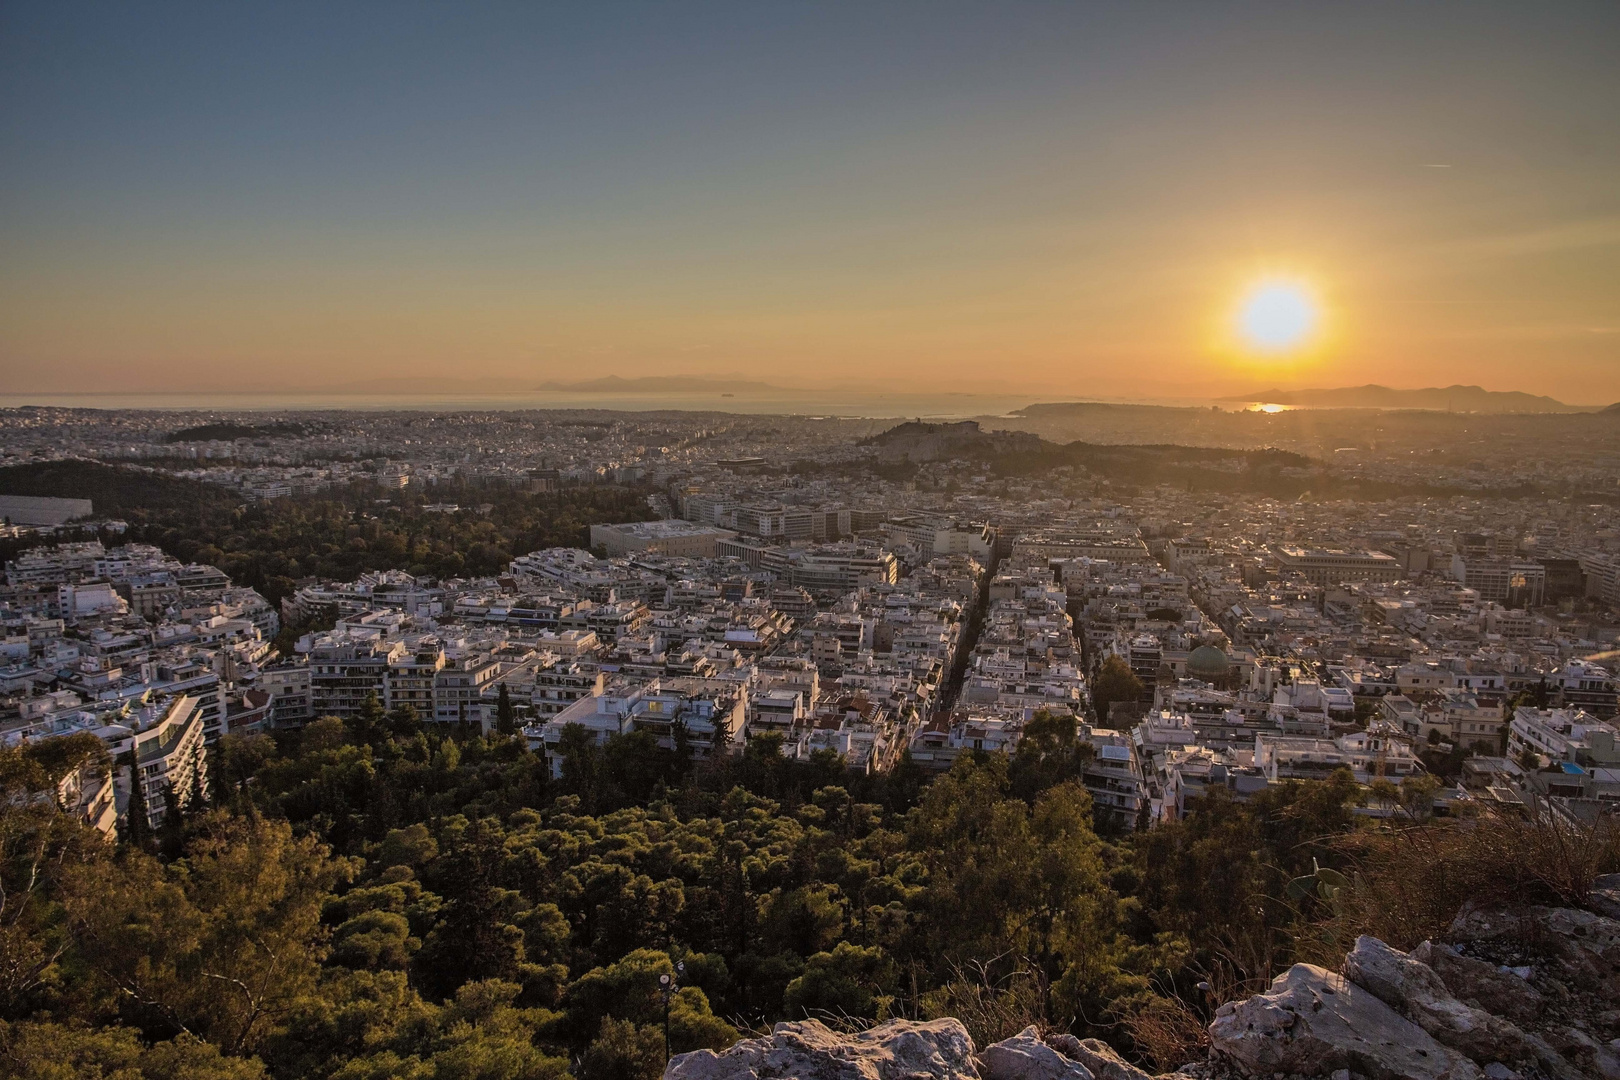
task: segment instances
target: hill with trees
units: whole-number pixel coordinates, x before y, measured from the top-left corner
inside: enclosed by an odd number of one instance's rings
[[[587,546],[590,523],[644,520],[650,515],[645,490],[606,485],[573,487],[550,493],[529,493],[505,486],[446,484],[388,492],[370,482],[339,486],[314,494],[250,503],[224,487],[141,469],[76,460],[0,468],[0,494],[92,498],[97,515],[122,518],[131,526],[122,539],[154,544],[183,561],[216,565],[238,582],[257,589],[274,603],[291,592],[300,578],[350,580],[369,570],[397,569],[441,578],[501,573],[515,555],[551,546]],[[0,556],[39,543],[35,538],[0,543]],[[431,511],[425,507],[448,502],[467,507],[453,512]]]
[[[564,741],[558,777],[517,738],[425,729],[413,712],[373,707],[350,723],[324,718],[295,733],[226,736],[213,760],[211,806],[150,836],[103,844],[42,798],[75,754],[0,751],[0,870],[8,899],[0,924],[0,1067],[7,1075],[229,1078],[505,1077],[652,1080],[664,1065],[665,1002],[659,977],[677,978],[667,1011],[670,1049],[725,1048],[743,1033],[782,1018],[960,1017],[981,1046],[1031,1023],[1105,1039],[1141,1061],[1186,1060],[1215,1004],[1244,995],[1296,960],[1325,959],[1365,928],[1409,949],[1475,895],[1556,895],[1571,851],[1527,860],[1511,825],[1426,821],[1426,799],[1414,791],[1407,815],[1383,826],[1355,813],[1362,791],[1347,776],[1277,785],[1242,804],[1216,791],[1187,819],[1127,837],[1099,834],[1078,772],[1087,755],[1071,720],[1039,717],[1015,755],[969,754],[931,783],[907,760],[889,775],[851,775],[832,754],[790,762],[772,737],[755,738],[741,756],[702,761],[636,733],[596,745],[580,731]],[[1356,884],[1335,896],[1314,887],[1319,865]],[[1613,846],[1588,846],[1582,866],[1613,864]]]

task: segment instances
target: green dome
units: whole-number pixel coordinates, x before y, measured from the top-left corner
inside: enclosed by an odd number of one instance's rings
[[[1187,670],[1190,675],[1206,678],[1226,676],[1230,669],[1230,662],[1226,654],[1219,648],[1205,644],[1195,649],[1188,655]]]

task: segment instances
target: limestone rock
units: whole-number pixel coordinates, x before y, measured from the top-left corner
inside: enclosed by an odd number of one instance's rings
[[[926,1022],[890,1021],[863,1032],[848,1035],[835,1032],[816,1020],[778,1023],[769,1037],[745,1040],[722,1052],[701,1050],[672,1057],[664,1073],[664,1080],[901,1080],[981,1080],[974,1063],[974,1047],[965,1027],[956,1019],[944,1019]]]
[[[1114,1049],[1098,1039],[1081,1039],[1069,1034],[1048,1036],[1048,1043],[1061,1051],[1064,1055],[1085,1065],[1098,1080],[1155,1080],[1152,1076],[1121,1058]]]
[[[986,1080],[1093,1080],[1093,1073],[1077,1060],[1073,1060],[1042,1040],[1036,1027],[1030,1026],[1017,1035],[986,1047],[979,1055],[980,1073]]]
[[[1593,884],[1588,903],[1597,913],[1612,919],[1620,920],[1620,874],[1610,874],[1598,877]]]
[[[1535,961],[1549,956],[1557,963],[1559,977],[1586,991],[1597,993],[1612,1001],[1620,998],[1620,921],[1579,909],[1532,906],[1505,910],[1467,909],[1458,916],[1448,931],[1453,942],[1489,943],[1500,951],[1522,953],[1525,959]],[[1510,955],[1499,962],[1512,966],[1514,959]]]
[[[1412,951],[1411,957],[1429,965],[1441,979],[1453,996],[1470,1005],[1521,1024],[1533,1022],[1542,1015],[1546,1005],[1544,996],[1523,978],[1501,971],[1496,966],[1460,954],[1449,946],[1424,942]]]
[[[1324,1077],[1342,1068],[1375,1080],[1480,1080],[1480,1067],[1445,1046],[1372,994],[1315,965],[1298,964],[1272,982],[1269,992],[1221,1006],[1210,1028],[1212,1059],[1246,1077],[1270,1077],[1277,1073]]]
[[[1345,960],[1345,978],[1371,993],[1425,1030],[1438,1041],[1479,1062],[1516,1062],[1532,1055],[1521,1030],[1508,1021],[1457,1000],[1433,968],[1407,954],[1394,949],[1375,937],[1361,936]]]

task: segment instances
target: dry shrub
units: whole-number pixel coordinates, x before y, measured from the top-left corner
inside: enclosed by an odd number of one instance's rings
[[[1573,822],[1536,803],[1525,814],[1489,809],[1459,821],[1394,827],[1351,834],[1338,845],[1349,858],[1356,873],[1335,914],[1323,923],[1325,941],[1348,944],[1358,934],[1371,934],[1399,948],[1409,949],[1424,939],[1440,936],[1466,904],[1542,903],[1578,906],[1585,902],[1597,875],[1620,869],[1620,837],[1613,819],[1604,813],[1588,823]]]
[[[1049,1025],[1046,1011],[1047,985],[1038,967],[1021,961],[1011,965],[1005,975],[995,975],[995,968],[1008,966],[1004,956],[987,961],[972,961],[967,966],[952,964],[952,978],[943,986],[922,996],[921,1007],[925,1018],[955,1017],[965,1025],[976,1046],[982,1047],[1007,1038],[1032,1025],[1045,1029]]]
[[[1188,1062],[1205,1057],[1208,1045],[1207,1018],[1178,995],[1167,996],[1156,995],[1120,1018],[1120,1025],[1131,1039],[1137,1052],[1151,1062],[1158,1071],[1170,1072]]]
[[[1203,995],[1211,1012],[1227,1002],[1245,999],[1268,990],[1274,973],[1289,965],[1277,950],[1268,953],[1265,961],[1240,962],[1234,953],[1223,947],[1214,948],[1214,958],[1207,966],[1196,969],[1203,973]]]

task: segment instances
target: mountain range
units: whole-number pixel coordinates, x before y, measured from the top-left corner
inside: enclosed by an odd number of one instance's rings
[[[1375,384],[1357,387],[1329,388],[1293,390],[1271,389],[1220,399],[1224,401],[1259,402],[1313,408],[1348,408],[1403,409],[1489,413],[1555,413],[1596,411],[1592,407],[1569,405],[1553,398],[1516,391],[1490,391],[1476,385],[1455,385],[1441,388],[1397,389]]]

